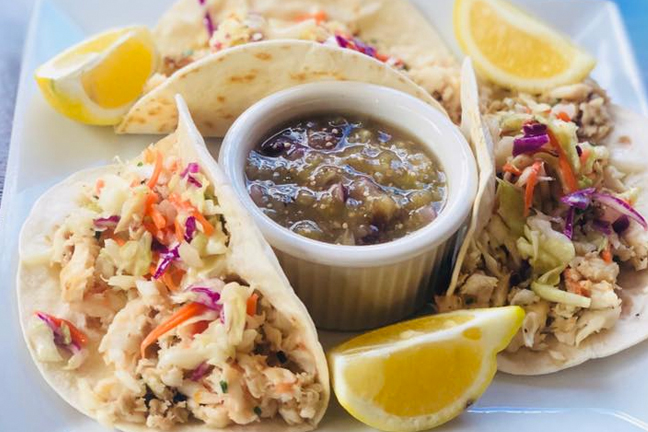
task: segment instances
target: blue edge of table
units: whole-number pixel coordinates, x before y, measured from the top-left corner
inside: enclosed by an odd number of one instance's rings
[[[648,89],[648,0],[615,0],[620,10],[627,28],[642,76],[644,84]]]

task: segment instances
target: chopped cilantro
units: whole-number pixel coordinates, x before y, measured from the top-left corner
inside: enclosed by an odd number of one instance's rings
[[[226,381],[222,380],[220,382],[220,386],[223,393],[227,393],[228,391],[228,383]]]
[[[261,415],[262,411],[260,407],[259,406],[255,406],[253,410],[256,415],[259,416]]]
[[[143,161],[142,163],[141,161],[137,163],[138,168],[139,167],[143,166]]]

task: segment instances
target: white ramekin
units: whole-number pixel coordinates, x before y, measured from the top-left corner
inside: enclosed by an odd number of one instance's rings
[[[250,211],[265,237],[273,247],[286,274],[319,328],[341,330],[356,330],[372,328],[393,322],[413,314],[428,301],[435,286],[448,280],[458,238],[462,237],[463,229],[469,215],[476,191],[477,179],[476,165],[469,146],[456,126],[441,112],[414,97],[389,88],[358,82],[320,82],[294,87],[269,96],[255,104],[239,117],[225,136],[220,152],[219,162],[229,177],[244,206]],[[347,246],[324,243],[298,235],[274,222],[257,207],[246,191],[244,169],[249,152],[270,132],[292,119],[323,113],[334,113],[366,115],[402,130],[416,138],[436,155],[447,176],[447,200],[436,220],[412,234],[388,243],[368,246]]]

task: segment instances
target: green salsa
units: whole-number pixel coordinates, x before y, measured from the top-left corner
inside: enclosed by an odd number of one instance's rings
[[[275,222],[303,236],[329,243],[348,245],[369,245],[387,242],[405,236],[432,222],[443,208],[446,197],[446,183],[445,174],[435,156],[413,138],[395,128],[372,119],[353,116],[325,115],[292,121],[271,133],[250,152],[245,169],[247,190],[258,207]]]

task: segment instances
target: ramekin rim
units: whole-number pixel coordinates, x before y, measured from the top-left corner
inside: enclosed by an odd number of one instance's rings
[[[444,114],[419,99],[394,89],[367,83],[344,81],[325,81],[300,85],[272,94],[254,104],[238,118],[226,134],[220,150],[219,161],[237,194],[270,244],[288,254],[323,264],[345,267],[379,266],[403,261],[443,244],[459,230],[470,213],[477,187],[477,174],[475,161],[470,147],[458,128]],[[361,93],[374,97],[401,98],[425,114],[426,121],[443,130],[443,135],[455,141],[460,150],[454,156],[460,157],[466,169],[464,175],[457,179],[446,178],[450,187],[442,210],[435,221],[408,235],[392,241],[375,245],[354,246],[333,244],[306,238],[278,224],[265,215],[249,196],[242,177],[243,166],[235,166],[234,159],[239,151],[248,153],[252,146],[242,146],[237,138],[252,127],[279,103],[307,96],[309,91],[321,95],[338,91]],[[433,144],[419,140],[439,156]],[[279,124],[264,128],[267,132]],[[393,104],[386,109],[392,109],[397,105]],[[366,112],[370,117],[372,112]]]

